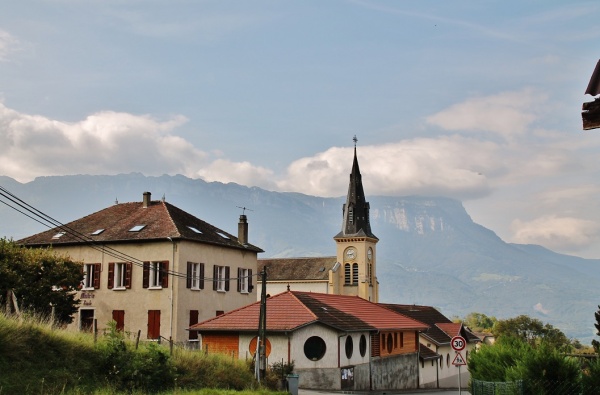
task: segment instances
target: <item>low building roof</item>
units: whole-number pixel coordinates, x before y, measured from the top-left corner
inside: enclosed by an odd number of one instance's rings
[[[269,281],[300,281],[304,280],[315,281],[327,281],[329,270],[332,270],[337,261],[337,257],[334,256],[330,257],[313,257],[291,258],[282,258],[258,259],[258,272],[261,272],[264,267],[267,267],[267,277]]]
[[[284,331],[291,331],[313,323],[320,323],[341,331],[351,332],[355,331],[402,330],[426,330],[427,325],[403,315],[396,313],[377,304],[355,296],[333,295],[329,294],[295,291],[287,291],[268,298],[266,303],[267,319],[267,331],[271,332]],[[201,332],[220,331],[243,332],[257,330],[260,310],[260,301],[193,325],[190,329]]]
[[[161,201],[149,201],[147,205],[142,202],[119,203],[66,224],[17,241],[17,243],[28,246],[69,245],[86,243],[129,242],[152,241],[171,239],[187,240],[256,252],[264,252],[258,247],[250,244],[240,245],[237,237],[222,230],[190,214],[167,202]]]

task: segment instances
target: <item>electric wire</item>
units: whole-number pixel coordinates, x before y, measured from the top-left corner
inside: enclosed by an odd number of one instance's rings
[[[3,197],[22,209],[20,209],[0,199],[0,202],[31,219],[51,229],[55,228],[60,231],[70,235],[80,242],[82,242],[91,248],[120,260],[128,262],[140,267],[144,268],[147,261],[143,261],[137,258],[109,246],[100,243],[86,235],[64,224],[24,201],[0,185],[0,197]],[[188,279],[195,279],[191,275],[173,270],[158,269],[162,273],[176,277]],[[216,281],[237,280],[244,278],[258,277],[260,273],[240,277],[230,277],[226,279],[220,278],[203,277],[202,280],[210,282]],[[26,212],[32,213],[28,215]]]

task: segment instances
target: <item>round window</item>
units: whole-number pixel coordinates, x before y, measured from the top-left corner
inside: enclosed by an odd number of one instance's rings
[[[349,335],[346,337],[345,346],[346,357],[349,359],[352,357],[353,353],[353,340],[351,336]]]
[[[322,359],[325,354],[326,350],[326,346],[325,342],[321,337],[317,336],[312,336],[305,341],[304,346],[304,353],[306,357],[310,360],[315,361]]]
[[[365,334],[361,335],[359,343],[359,349],[361,357],[364,357],[366,353],[367,344]]]

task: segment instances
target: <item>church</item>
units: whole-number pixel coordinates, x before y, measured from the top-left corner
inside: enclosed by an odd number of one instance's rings
[[[343,206],[342,229],[334,238],[336,245],[336,256],[326,257],[263,259],[258,259],[258,271],[261,272],[265,267],[267,272],[267,293],[273,295],[287,290],[315,292],[330,294],[356,296],[377,303],[379,299],[379,292],[376,271],[376,245],[379,240],[372,232],[370,223],[369,204],[366,200],[357,157],[356,137],[354,137],[354,155],[346,202]]]

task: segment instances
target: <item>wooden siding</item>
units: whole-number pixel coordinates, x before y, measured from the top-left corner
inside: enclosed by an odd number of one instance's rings
[[[209,353],[220,353],[225,354],[232,356],[238,357],[239,347],[239,334],[211,333],[206,333],[202,335],[202,348]]]

